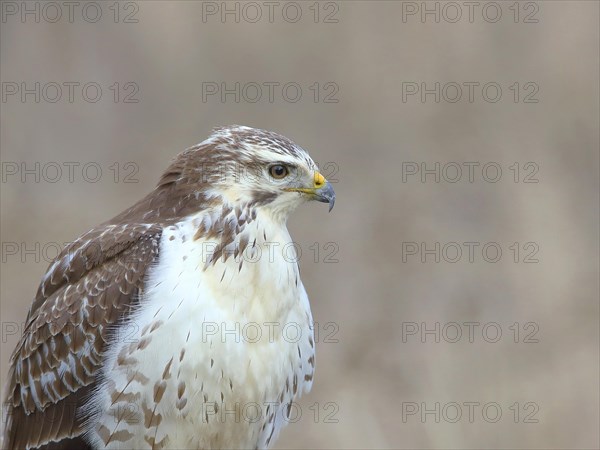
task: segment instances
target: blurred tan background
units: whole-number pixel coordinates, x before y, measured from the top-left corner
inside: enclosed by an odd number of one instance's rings
[[[212,127],[236,123],[278,131],[307,149],[321,166],[337,167],[337,205],[330,215],[322,205],[309,204],[293,216],[288,227],[304,252],[300,264],[315,319],[321,325],[314,390],[301,401],[302,418],[284,430],[276,446],[286,448],[599,448],[599,404],[598,261],[599,3],[591,1],[498,2],[502,16],[493,24],[498,11],[482,2],[469,21],[469,6],[457,1],[462,16],[445,3],[376,1],[275,3],[271,22],[267,5],[260,1],[261,19],[244,4],[226,3],[229,9],[239,8],[239,24],[233,15],[220,16],[222,3],[147,1],[117,5],[117,24],[113,2],[99,3],[102,17],[92,24],[97,9],[76,8],[70,24],[66,5],[55,24],[56,11],[38,4],[40,20],[29,14],[22,20],[21,2],[4,2],[0,39],[3,99],[1,104],[2,214],[1,313],[2,317],[1,380],[4,385],[9,355],[18,339],[14,324],[21,324],[55,248],[123,210],[150,190],[174,154],[206,138]],[[455,163],[464,168],[461,180],[451,184],[452,164],[436,183],[433,175],[401,177],[406,162],[429,165]],[[299,83],[303,96],[294,104],[276,87],[270,103],[264,83]],[[440,82],[440,99],[409,94],[403,103],[403,87]],[[240,97],[203,94],[203,87],[240,82]],[[440,263],[431,255],[409,255],[406,242],[424,243],[430,249],[440,242]],[[95,104],[82,96],[81,85],[97,82],[103,95]],[[485,261],[480,249],[492,241],[503,250],[499,262]],[[494,103],[482,96],[482,85],[497,82],[503,95]],[[503,172],[495,184],[483,178],[481,168],[490,161]],[[21,181],[21,163],[34,170],[39,162],[39,183],[29,174]],[[337,262],[326,263],[330,241],[338,245]],[[39,82],[39,99],[12,90],[33,87]],[[444,244],[458,242],[464,254],[453,264],[454,250]],[[263,98],[253,103],[255,92],[249,83],[263,84]],[[463,86],[463,97],[453,104],[454,93],[451,81]],[[467,178],[465,162],[477,163],[472,184]],[[439,9],[439,24],[431,14],[421,18],[421,8]],[[471,264],[464,242],[478,242]],[[323,329],[328,322],[337,324],[336,342],[325,342],[335,328]],[[78,82],[71,104],[64,83]],[[471,343],[464,322],[478,322]],[[61,99],[52,104],[56,92],[51,82],[64,86]],[[462,337],[454,344],[453,321],[461,325]],[[464,82],[477,82],[471,103]],[[71,183],[65,163],[77,163]],[[439,337],[421,334],[439,324]],[[523,262],[535,249],[537,263]],[[478,402],[470,421],[468,402]],[[56,178],[55,164],[62,166],[63,174]],[[492,344],[498,326],[503,336]],[[313,243],[321,250],[315,263]],[[127,94],[138,103],[124,103]],[[455,403],[463,413],[457,421]],[[515,162],[520,169],[515,183]]]

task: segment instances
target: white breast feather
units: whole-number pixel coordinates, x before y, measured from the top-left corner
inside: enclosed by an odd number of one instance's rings
[[[204,267],[216,242],[193,239],[197,226],[207,216],[196,215],[164,230],[161,240],[159,262],[150,271],[140,308],[120,327],[108,348],[100,385],[89,404],[92,415],[87,432],[88,439],[99,448],[200,448],[264,448],[274,441],[282,426],[286,424],[287,405],[311,386],[314,367],[314,344],[310,306],[292,254],[291,239],[285,226],[260,216],[247,225],[236,241],[246,234],[250,243],[243,254]]]

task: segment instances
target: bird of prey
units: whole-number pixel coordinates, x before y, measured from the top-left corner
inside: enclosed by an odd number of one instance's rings
[[[3,449],[152,448],[265,448],[272,444],[289,415],[295,399],[311,388],[315,363],[315,349],[309,300],[300,278],[293,244],[285,224],[289,215],[300,204],[310,199],[334,205],[335,193],[305,150],[277,133],[241,126],[217,128],[209,138],[175,157],[153,191],[131,207],[76,239],[52,262],[42,280],[26,320],[24,332],[11,358],[5,398]],[[296,332],[282,332],[292,326]]]

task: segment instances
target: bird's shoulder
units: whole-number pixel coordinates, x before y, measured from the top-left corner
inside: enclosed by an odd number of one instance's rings
[[[86,394],[93,386],[111,330],[136,305],[148,269],[158,256],[163,224],[156,222],[149,223],[117,219],[108,222],[89,231],[67,246],[50,265],[43,277],[25,323],[23,333],[11,357],[5,397],[6,416],[4,445],[8,448],[22,448],[77,436],[81,433],[83,419],[76,418],[76,410],[85,400]]]

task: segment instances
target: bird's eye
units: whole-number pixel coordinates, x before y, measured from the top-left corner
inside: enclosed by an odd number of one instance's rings
[[[269,175],[275,179],[281,179],[285,178],[288,174],[289,172],[287,167],[283,165],[280,164],[274,165],[269,168]]]

